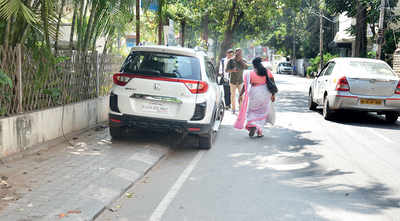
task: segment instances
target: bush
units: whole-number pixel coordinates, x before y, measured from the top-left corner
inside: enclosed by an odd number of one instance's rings
[[[318,72],[318,69],[320,61],[320,57],[319,55],[314,58],[311,58],[310,61],[310,65],[311,66],[307,67],[307,74],[310,78],[312,72]],[[334,58],[338,57],[338,55],[332,55],[329,53],[325,53],[323,57],[324,61],[324,64],[328,61]]]

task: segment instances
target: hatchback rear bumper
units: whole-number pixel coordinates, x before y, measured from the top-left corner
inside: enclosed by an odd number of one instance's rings
[[[393,111],[400,112],[400,96],[396,95],[389,97],[365,96],[360,96],[354,95],[348,92],[338,92],[328,96],[331,109],[337,110],[341,109],[365,111],[369,111],[373,112],[378,111]],[[361,101],[363,99],[377,100],[382,103],[378,105],[376,104],[362,104]]]
[[[194,134],[202,134],[207,133],[211,130],[212,126],[211,124],[199,124],[191,123],[187,121],[179,120],[161,119],[130,115],[121,115],[109,114],[109,123],[110,127],[127,127],[157,131],[172,131],[182,133],[188,132]]]

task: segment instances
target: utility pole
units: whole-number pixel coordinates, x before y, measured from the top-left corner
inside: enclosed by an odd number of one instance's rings
[[[379,23],[379,28],[377,42],[377,46],[376,59],[381,59],[381,54],[382,46],[384,39],[384,28],[383,24],[384,24],[385,0],[381,0],[380,12]]]
[[[324,61],[323,60],[323,31],[324,33],[323,28],[323,0],[320,0],[320,70],[322,70]]]
[[[295,67],[296,65],[296,30],[294,25],[293,28],[294,26],[294,30],[293,45],[293,54],[292,59],[293,57],[292,61],[293,59],[292,64],[293,62],[292,66]],[[297,72],[297,67],[296,70]],[[295,71],[294,69],[293,71]]]
[[[140,43],[140,0],[136,0],[136,45],[139,45]]]

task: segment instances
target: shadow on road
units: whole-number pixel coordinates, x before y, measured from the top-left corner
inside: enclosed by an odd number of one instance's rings
[[[336,115],[333,121],[334,122],[341,124],[350,125],[360,127],[379,128],[381,129],[400,130],[400,122],[398,121],[395,123],[390,123],[386,122],[383,115],[379,115],[372,113],[355,112],[351,111],[348,111],[344,112],[340,112],[336,113]],[[322,109],[317,110],[321,115],[321,119],[322,117]]]
[[[310,112],[307,107],[308,103],[308,97],[306,93],[302,91],[282,91],[277,94],[276,110],[279,112],[286,112],[305,113]]]
[[[312,132],[297,131],[287,128],[279,127],[265,130],[265,139],[250,139],[243,137],[237,138],[232,142],[237,142],[241,139],[246,140],[248,151],[238,152],[228,155],[233,161],[233,168],[244,170],[252,176],[267,178],[268,188],[274,189],[267,197],[277,203],[271,203],[272,208],[268,208],[273,214],[282,217],[278,220],[293,220],[289,217],[296,217],[296,220],[328,220],[337,215],[335,211],[342,213],[338,220],[343,220],[351,214],[362,217],[366,215],[379,215],[385,210],[389,209],[400,208],[400,198],[391,197],[393,193],[391,189],[383,183],[366,183],[358,185],[353,185],[352,179],[355,175],[353,171],[346,171],[334,168],[326,168],[319,163],[323,156],[315,153],[314,148],[320,148],[318,140],[307,139],[307,134]],[[270,191],[266,188],[263,192]],[[287,205],[282,208],[282,204]]]

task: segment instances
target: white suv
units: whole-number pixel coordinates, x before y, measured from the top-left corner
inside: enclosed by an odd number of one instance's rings
[[[120,73],[114,74],[113,79],[114,83],[110,95],[110,111],[109,115],[110,133],[113,139],[122,138],[125,128],[130,127],[141,129],[168,131],[172,130],[183,135],[196,134],[199,141],[199,148],[208,150],[212,146],[214,134],[218,129],[224,113],[223,91],[217,82],[215,68],[204,52],[186,48],[162,46],[146,46],[144,47],[134,47],[122,66]]]

